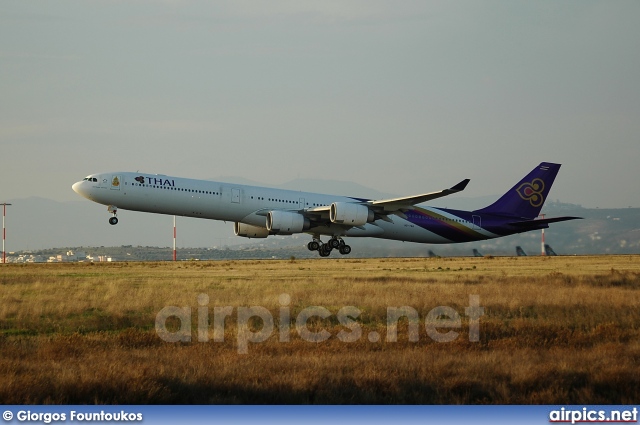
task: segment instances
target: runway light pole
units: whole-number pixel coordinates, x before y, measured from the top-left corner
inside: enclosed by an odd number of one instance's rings
[[[6,211],[6,207],[11,205],[13,204],[7,203],[2,203],[3,207],[2,229],[3,236],[2,239],[2,261],[4,265],[6,262],[6,253],[5,248],[6,232],[5,223]]]
[[[545,230],[543,227],[541,230],[541,255],[544,256],[546,255],[545,244]],[[545,214],[542,214],[540,216],[543,220],[545,216]]]
[[[173,261],[177,261],[176,242],[176,217],[174,214],[173,221]]]

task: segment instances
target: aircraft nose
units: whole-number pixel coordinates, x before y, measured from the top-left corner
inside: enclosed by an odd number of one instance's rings
[[[72,185],[72,189],[77,193],[80,195],[83,195],[81,187],[83,182],[79,181],[80,182],[77,182]]]

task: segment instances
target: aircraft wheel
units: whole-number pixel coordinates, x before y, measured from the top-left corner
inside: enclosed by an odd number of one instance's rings
[[[331,252],[330,250],[320,249],[318,252],[321,257],[327,257],[329,256]]]
[[[318,250],[320,247],[319,243],[316,241],[310,241],[308,245],[309,250],[314,251]]]
[[[350,246],[345,244],[339,248],[339,252],[343,255],[347,255],[351,252],[351,248]]]
[[[330,242],[328,242],[332,249],[333,248],[339,248],[340,244],[340,240],[336,239],[337,238],[333,238],[328,241]]]
[[[118,218],[116,217],[111,217],[109,220],[109,224],[114,225],[116,225],[118,222]]]

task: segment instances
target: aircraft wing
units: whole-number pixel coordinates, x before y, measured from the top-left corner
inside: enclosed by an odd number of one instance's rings
[[[330,209],[330,206],[328,205],[326,206],[322,206],[310,208],[305,209],[304,212],[307,213],[317,213],[315,214],[329,213]]]
[[[380,210],[388,213],[392,213],[395,211],[401,211],[405,209],[408,209],[414,205],[442,197],[459,192],[465,189],[470,180],[469,179],[465,179],[451,188],[429,193],[405,197],[383,200],[371,201],[367,204],[375,210]]]
[[[465,179],[451,188],[429,193],[404,197],[383,200],[369,201],[365,201],[361,203],[374,211],[376,219],[381,219],[385,221],[392,221],[387,216],[391,214],[395,214],[404,218],[404,211],[408,210],[414,205],[431,200],[446,196],[464,190],[470,180]],[[323,206],[305,209],[302,213],[308,216],[314,217],[320,221],[328,221],[331,206]]]

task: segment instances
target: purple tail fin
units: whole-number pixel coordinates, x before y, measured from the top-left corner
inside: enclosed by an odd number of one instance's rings
[[[487,207],[473,212],[534,219],[538,216],[556,176],[560,168],[560,164],[549,163],[543,162],[538,166],[493,204]]]

